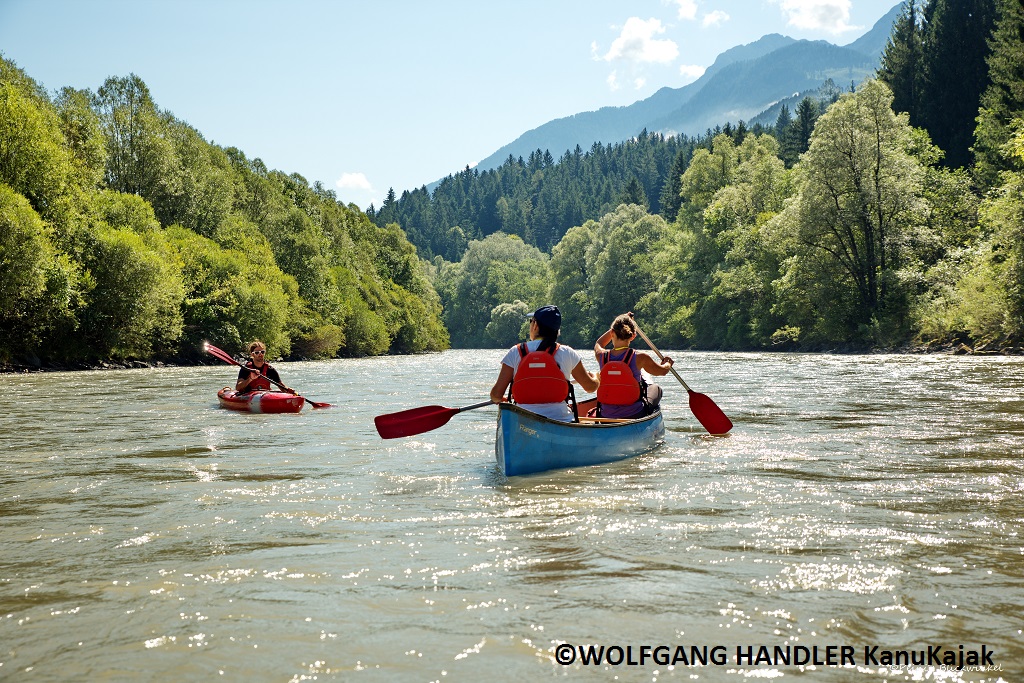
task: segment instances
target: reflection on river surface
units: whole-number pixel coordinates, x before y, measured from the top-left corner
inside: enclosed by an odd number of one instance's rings
[[[1024,359],[999,357],[844,356],[676,353],[677,367],[694,389],[710,395],[737,425],[728,438],[707,437],[687,408],[685,391],[662,377],[667,437],[657,451],[611,465],[504,480],[494,466],[494,408],[461,413],[441,429],[406,439],[382,442],[373,430],[373,415],[434,403],[454,407],[485,400],[503,350],[278,365],[287,384],[339,407],[290,415],[248,415],[218,410],[214,393],[236,375],[229,366],[7,376],[0,440],[0,680],[464,681],[544,678],[714,681],[780,677],[819,681],[1024,681],[1024,466]],[[921,651],[930,645],[966,651],[988,647],[998,671],[888,667],[865,660],[865,649]],[[737,647],[854,646],[856,666],[736,663]],[[694,667],[641,655],[641,647],[724,647],[728,662]],[[622,664],[560,665],[554,655],[559,644],[604,646]]]

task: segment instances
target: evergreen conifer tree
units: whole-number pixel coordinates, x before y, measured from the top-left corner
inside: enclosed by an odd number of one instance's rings
[[[803,152],[807,151],[810,141],[819,113],[817,105],[810,97],[806,97],[798,104],[793,124],[788,128],[786,144],[782,146],[785,153],[795,162]]]
[[[649,201],[642,185],[635,175],[630,178],[625,187],[620,202],[621,204],[633,204],[639,206],[645,210],[649,210]]]
[[[893,92],[893,107],[895,112],[908,112],[912,125],[921,126],[921,115],[919,97],[920,83],[922,76],[922,37],[921,14],[917,7],[917,0],[907,0],[903,6],[903,10],[893,27],[888,43],[882,56],[881,65],[877,73],[879,79],[886,83]]]
[[[1009,124],[1015,118],[1024,118],[1024,5],[1018,0],[1000,0],[997,23],[990,44],[991,51],[988,57],[990,84],[982,96],[975,134],[975,157],[978,180],[986,187],[995,184],[998,172],[1009,168],[1000,150],[1010,137],[1011,131]]]
[[[663,186],[660,199],[661,209],[661,215],[669,222],[674,221],[679,211],[682,201],[680,194],[681,188],[681,178],[689,163],[690,157],[690,151],[684,148],[678,152]]]
[[[923,39],[923,80],[921,98],[923,121],[932,139],[945,152],[944,163],[949,168],[965,167],[971,160],[970,150],[981,96],[989,84],[987,58],[989,50],[988,43],[995,21],[995,0],[932,0],[926,13],[928,18]]]

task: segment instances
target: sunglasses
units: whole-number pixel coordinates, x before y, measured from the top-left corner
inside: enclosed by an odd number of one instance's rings
[[[251,355],[263,355],[265,354],[265,350],[255,350],[251,352]]]

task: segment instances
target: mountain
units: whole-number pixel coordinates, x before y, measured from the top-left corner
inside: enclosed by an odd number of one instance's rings
[[[696,81],[680,88],[663,88],[648,98],[624,107],[607,107],[554,120],[527,132],[481,161],[477,167],[481,171],[497,167],[510,156],[526,158],[537,149],[550,151],[555,157],[578,146],[587,151],[595,142],[614,143],[632,138],[645,128],[650,132],[696,136],[710,128],[730,122],[761,120],[759,114],[776,111],[781,102],[801,99],[804,93],[817,91],[829,78],[841,88],[861,82],[875,72],[895,21],[902,7],[902,3],[895,6],[861,37],[844,47],[823,41],[798,40],[777,34],[767,35],[752,43],[731,48],[720,54],[712,66]]]

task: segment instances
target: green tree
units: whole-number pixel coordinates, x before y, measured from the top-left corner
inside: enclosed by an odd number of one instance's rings
[[[771,345],[773,334],[786,322],[777,312],[773,284],[781,275],[782,265],[791,247],[772,220],[783,208],[792,191],[791,174],[778,156],[780,144],[770,135],[750,135],[738,149],[739,162],[732,183],[718,191],[703,215],[706,231],[713,236],[716,248],[722,255],[709,278],[710,289],[697,293],[693,300],[693,340],[704,348],[756,348]]]
[[[920,144],[904,114],[897,115],[891,110],[892,92],[881,81],[869,80],[855,93],[845,95],[818,120],[809,150],[803,157],[799,171],[798,195],[792,209],[799,242],[805,247],[801,262],[802,274],[815,282],[807,288],[812,306],[833,327],[827,330],[813,323],[821,335],[879,341],[897,339],[907,332],[909,298],[900,272],[906,261],[908,227],[918,224],[923,207],[924,166],[912,153]]]
[[[132,74],[121,78],[109,77],[98,90],[94,100],[94,106],[100,117],[108,151],[106,180],[111,189],[139,195],[151,201],[158,197],[167,179],[171,177],[176,163],[173,146],[168,138],[166,129],[148,88],[139,76]]]
[[[45,218],[51,214],[60,198],[65,194],[72,171],[71,158],[65,146],[58,117],[49,103],[27,94],[13,82],[0,82],[0,181],[28,199],[35,210]]]
[[[0,360],[10,360],[13,355],[31,352],[56,329],[74,326],[76,312],[81,303],[79,287],[81,274],[75,264],[57,250],[50,239],[50,232],[28,201],[5,184],[0,183]]]
[[[234,177],[229,159],[223,150],[208,143],[199,132],[187,124],[169,116],[163,116],[163,123],[166,137],[170,142],[174,154],[167,161],[166,175],[159,184],[152,199],[155,212],[163,225],[180,224],[204,236],[212,236],[231,209],[234,198]]]
[[[156,232],[148,239],[128,229],[111,227],[101,223],[95,225],[88,235],[84,265],[89,270],[91,287],[86,295],[87,306],[82,315],[78,353],[91,358],[149,358],[151,354],[171,351],[182,330],[180,303],[183,297],[180,267],[161,237]]]
[[[649,214],[637,205],[625,204],[588,226],[595,236],[587,252],[587,260],[591,275],[588,287],[593,305],[593,325],[602,330],[619,314],[639,309],[638,302],[656,288],[656,273],[652,256],[667,233],[667,224],[661,216]]]
[[[819,113],[817,104],[810,97],[806,97],[797,105],[793,124],[788,128],[784,154],[795,160],[808,149],[810,141]]]
[[[596,225],[592,220],[583,225],[571,228],[553,248],[550,263],[551,278],[550,301],[559,307],[563,315],[563,325],[560,338],[572,346],[585,346],[588,342],[592,343],[592,326],[596,324],[594,307],[589,286],[594,264],[588,262],[588,255],[595,236],[592,229]]]
[[[500,304],[523,300],[531,311],[543,303],[547,294],[549,277],[547,256],[535,247],[525,244],[521,239],[501,233],[495,233],[482,240],[472,240],[461,262],[455,267],[442,268],[438,276],[438,288],[444,307],[446,325],[451,335],[452,345],[458,348],[486,347],[495,343],[485,332],[493,310]]]
[[[85,188],[95,188],[102,182],[107,156],[107,152],[99,118],[91,107],[91,94],[85,90],[77,90],[66,87],[60,91],[55,103],[66,148],[70,151],[75,169],[76,185]]]
[[[638,206],[645,211],[650,210],[649,201],[642,185],[636,176],[632,176],[625,186],[620,203],[625,204],[630,204]]]
[[[679,219],[686,225],[699,226],[704,209],[710,204],[716,192],[731,182],[738,159],[735,143],[729,135],[719,134],[711,140],[711,150],[699,149],[694,153],[690,164],[682,177],[680,194],[682,201]]]
[[[971,308],[974,318],[974,336],[988,341],[1001,339],[1024,340],[1024,119],[1018,118],[1009,123],[1010,136],[1002,151],[1010,168],[1001,174],[1002,184],[985,199],[981,210],[983,223],[992,234],[990,251],[984,254],[978,288],[987,295],[983,301],[995,299],[997,304],[989,306],[989,316],[978,315],[985,309]],[[974,306],[975,301],[967,297],[968,306]]]
[[[895,111],[909,113],[911,125],[921,125],[922,113],[920,106],[920,89],[923,76],[922,17],[918,7],[918,0],[906,0],[900,15],[894,25],[883,55],[877,77],[893,91],[893,107]]]
[[[975,133],[975,151],[978,177],[985,187],[992,187],[998,183],[998,172],[1012,169],[1010,158],[1002,151],[1012,135],[1011,122],[1016,118],[1024,117],[1024,6],[1017,0],[1002,0],[998,6],[998,18],[990,43],[991,50],[987,62],[991,83],[982,95]]]
[[[491,311],[491,318],[486,327],[485,332],[498,348],[510,347],[528,338],[528,328],[527,317],[533,310],[524,302],[517,300],[510,303],[501,303]]]
[[[663,187],[660,200],[661,208],[661,215],[669,222],[674,221],[679,211],[681,204],[681,179],[690,161],[690,149],[681,149],[676,155]]]
[[[932,0],[928,8],[929,14],[923,41],[924,76],[921,92],[921,110],[924,123],[934,143],[945,151],[944,164],[952,169],[967,166],[971,161],[970,151],[981,95],[989,85],[989,68],[986,61],[989,52],[988,43],[995,21],[995,0]]]

